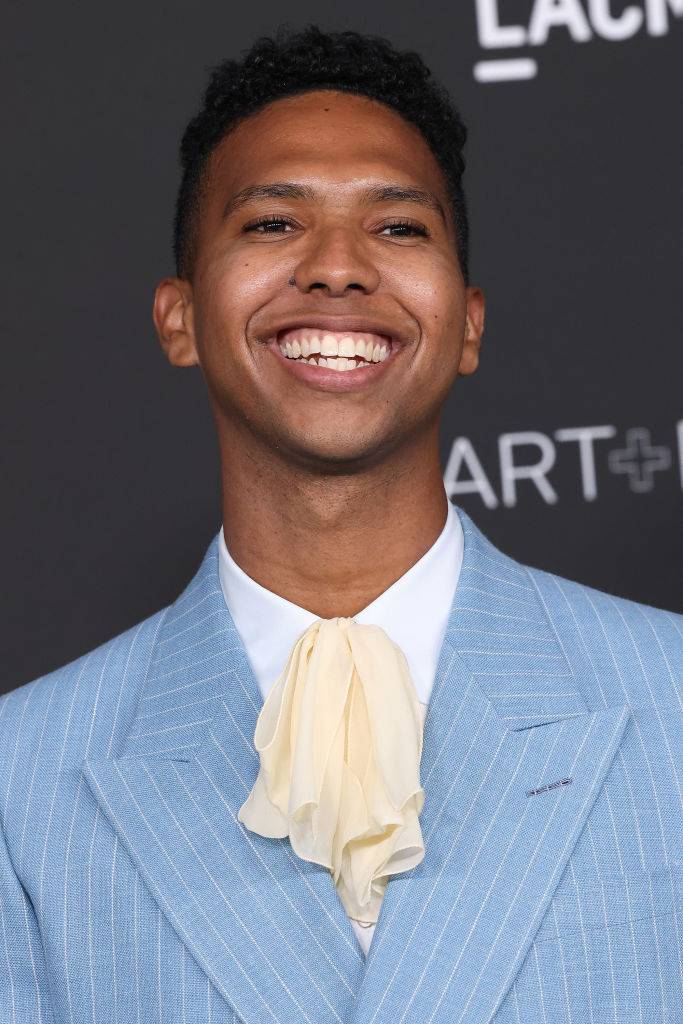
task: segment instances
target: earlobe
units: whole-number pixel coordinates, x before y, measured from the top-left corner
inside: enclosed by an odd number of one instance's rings
[[[468,375],[474,373],[478,366],[481,341],[484,325],[484,296],[480,288],[474,287],[467,287],[467,309],[463,347],[458,371],[458,375]]]
[[[475,372],[478,366],[479,360],[479,337],[470,335],[468,331],[465,338],[458,371],[458,375],[469,375]]]
[[[192,309],[192,292],[190,283],[172,276],[161,281],[156,288],[153,307],[153,319],[159,342],[170,363],[176,366],[190,366],[199,364],[198,354],[195,342]]]

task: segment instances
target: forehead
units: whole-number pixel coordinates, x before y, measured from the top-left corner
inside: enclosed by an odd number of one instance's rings
[[[330,90],[315,91],[279,99],[241,121],[216,148],[209,161],[209,192],[216,201],[221,201],[248,185],[287,177],[329,188],[333,196],[343,197],[353,193],[355,185],[384,178],[428,188],[445,198],[446,182],[440,166],[420,131],[391,108],[367,97]]]

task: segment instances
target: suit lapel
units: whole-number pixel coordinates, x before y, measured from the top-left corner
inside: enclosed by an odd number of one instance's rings
[[[134,861],[159,906],[210,980],[247,1024],[299,1021],[315,1024],[347,1024],[364,967],[364,957],[327,870],[296,857],[287,840],[267,839],[249,831],[237,819],[237,813],[254,782],[260,765],[251,741],[263,699],[220,590],[215,539],[194,579],[168,611],[157,642],[134,723],[121,754],[114,759],[86,760],[83,767],[93,794]]]
[[[414,870],[390,878],[355,1007],[354,1024],[421,1022],[428,1024],[489,1024],[520,968],[620,742],[630,712],[627,706],[591,713],[579,689],[528,572],[490,544],[461,509],[457,509],[466,535],[464,558],[426,718],[420,777],[428,795],[420,818],[426,849],[425,858]]]

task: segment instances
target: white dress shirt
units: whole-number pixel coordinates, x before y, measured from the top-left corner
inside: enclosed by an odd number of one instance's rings
[[[353,618],[359,623],[379,625],[405,654],[424,717],[432,688],[438,660],[461,567],[464,542],[462,526],[449,499],[446,522],[436,541],[418,561],[387,589]],[[270,689],[284,669],[294,644],[301,635],[319,616],[285,599],[257,583],[238,566],[228,551],[222,527],[219,536],[219,572],[221,585],[228,609],[240,635],[264,701]],[[352,924],[363,952],[367,954],[376,925],[362,925],[352,919]]]

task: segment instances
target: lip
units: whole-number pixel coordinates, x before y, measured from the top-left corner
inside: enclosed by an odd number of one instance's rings
[[[352,390],[362,390],[375,384],[412,340],[403,326],[371,314],[323,315],[309,313],[283,318],[269,325],[267,334],[263,334],[260,339],[286,367],[293,377],[309,385],[328,392],[344,392]],[[386,339],[390,346],[389,354],[385,360],[360,367],[355,370],[339,371],[287,358],[281,351],[278,342],[284,332],[296,328],[316,328],[333,332],[355,332],[375,334]]]

